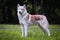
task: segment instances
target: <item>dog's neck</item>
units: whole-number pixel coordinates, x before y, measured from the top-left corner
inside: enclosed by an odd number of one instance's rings
[[[22,15],[23,16],[29,13],[27,11],[26,8]]]

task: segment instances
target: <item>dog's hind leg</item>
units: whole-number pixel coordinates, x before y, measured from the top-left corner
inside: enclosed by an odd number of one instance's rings
[[[44,33],[43,36],[47,33],[46,32],[44,28],[42,27],[40,23],[38,23],[39,28],[41,28]]]
[[[47,20],[48,19],[44,19],[44,20],[38,22],[41,28],[43,29],[44,33],[47,32],[48,34],[48,36],[50,36],[50,32],[48,26],[49,28],[49,24]]]
[[[39,26],[43,31],[45,35],[46,31],[48,34],[48,36],[50,36],[50,32],[47,26],[46,27],[46,23],[45,25],[43,24],[44,25],[39,24]]]

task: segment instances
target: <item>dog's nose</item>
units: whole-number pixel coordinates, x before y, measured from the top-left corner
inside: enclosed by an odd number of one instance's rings
[[[21,13],[20,10],[19,13]]]
[[[21,14],[22,16],[22,14],[19,10],[19,14]]]

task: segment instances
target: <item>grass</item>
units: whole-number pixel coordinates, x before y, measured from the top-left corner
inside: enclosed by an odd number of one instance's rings
[[[60,25],[50,25],[50,29],[51,35],[49,38],[46,34],[46,36],[43,36],[43,32],[40,28],[39,30],[39,26],[38,28],[37,25],[32,25],[28,27],[28,36],[23,38],[21,36],[21,32],[20,25],[15,24],[17,25],[13,24],[0,24],[0,40],[60,40]]]

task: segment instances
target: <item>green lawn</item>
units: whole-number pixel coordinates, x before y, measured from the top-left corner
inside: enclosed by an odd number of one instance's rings
[[[23,38],[21,36],[21,32],[20,25],[14,24],[0,24],[0,40],[60,40],[60,25],[50,25],[50,29],[51,35],[49,38],[46,34],[46,36],[43,36],[43,31],[40,29],[38,29],[40,28],[36,26],[38,25],[32,25],[28,27],[28,36]]]

